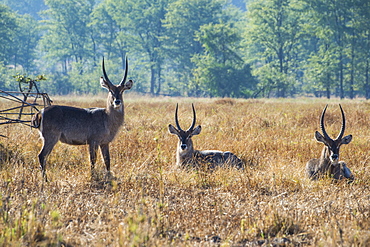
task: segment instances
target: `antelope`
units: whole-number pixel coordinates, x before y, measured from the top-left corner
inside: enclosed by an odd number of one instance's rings
[[[195,150],[193,144],[192,137],[201,133],[201,127],[199,124],[195,129],[196,119],[196,114],[195,109],[192,103],[193,117],[193,121],[190,127],[185,131],[180,127],[178,119],[178,105],[177,103],[175,114],[175,118],[176,128],[170,124],[168,126],[170,135],[171,134],[177,135],[179,139],[177,147],[176,156],[176,163],[177,167],[184,168],[198,168],[213,169],[220,166],[232,166],[238,168],[243,168],[243,162],[237,156],[230,152],[224,152],[216,150],[207,150],[203,151]]]
[[[339,161],[339,151],[342,144],[349,144],[352,139],[352,135],[348,135],[343,137],[345,129],[345,116],[342,108],[340,104],[339,105],[341,111],[342,119],[342,126],[339,134],[334,140],[330,138],[325,129],[324,122],[324,118],[326,110],[328,105],[326,105],[321,115],[320,121],[320,125],[323,135],[316,131],[315,134],[315,139],[325,145],[322,151],[320,158],[312,159],[307,162],[306,169],[307,174],[311,180],[315,180],[325,176],[329,176],[337,180],[344,178],[350,179],[352,181],[354,177],[344,161]]]
[[[118,85],[113,85],[109,79],[105,70],[104,61],[103,57],[102,66],[103,75],[100,79],[101,86],[109,91],[108,94],[106,108],[79,108],[68,106],[56,105],[48,106],[33,116],[32,121],[33,127],[38,128],[43,144],[42,148],[38,156],[43,178],[48,181],[45,169],[46,167],[46,159],[58,141],[71,145],[88,145],[89,149],[91,168],[91,174],[93,178],[94,168],[97,157],[96,152],[99,147],[104,161],[107,174],[110,175],[110,164],[109,143],[113,140],[124,121],[124,114],[123,91],[131,89],[133,82],[131,79],[126,82],[128,70],[128,62],[126,57],[125,74],[121,81]]]

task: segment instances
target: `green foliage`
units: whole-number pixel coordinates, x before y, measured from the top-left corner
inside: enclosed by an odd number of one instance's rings
[[[145,56],[147,63],[149,79],[150,94],[158,94],[161,90],[161,81],[164,58],[163,51],[164,53],[162,37],[165,31],[162,21],[165,17],[166,9],[171,0],[158,0],[144,1],[126,0],[124,4],[120,1],[112,1],[116,11],[112,11],[113,19],[118,21],[121,30],[123,30],[122,35],[126,40],[125,49],[130,48],[138,51]],[[125,35],[128,33],[132,34],[129,36]]]
[[[351,1],[333,1],[329,2],[320,0],[310,1],[305,0],[309,6],[312,14],[311,29],[311,35],[319,38],[315,46],[317,47],[311,55],[313,63],[310,63],[311,70],[323,70],[319,67],[324,66],[324,73],[319,74],[319,82],[321,87],[330,92],[331,88],[337,88],[338,93],[341,98],[345,98],[347,90],[349,98],[354,98],[355,83],[356,77],[362,79],[358,80],[366,83],[359,83],[362,87],[363,91],[366,91],[366,98],[370,97],[370,90],[369,85],[368,70],[364,65],[369,63],[368,50],[369,45],[368,32],[368,26],[370,10],[370,5],[368,1],[359,0]],[[322,64],[316,63],[317,59],[323,58]],[[324,75],[324,80],[320,76]],[[359,70],[363,71],[358,74]]]
[[[104,50],[107,58],[110,59],[116,59],[122,56],[124,56],[127,51],[127,47],[129,43],[129,37],[125,36],[125,26],[122,26],[123,23],[119,21],[122,16],[127,16],[127,12],[122,12],[118,19],[118,14],[116,10],[117,6],[117,1],[112,0],[108,1],[104,1],[96,6],[93,11],[90,26],[93,28],[95,40],[95,43]]]
[[[16,33],[13,31],[17,29],[17,24],[16,15],[12,12],[11,12],[10,8],[4,5],[0,4],[0,61],[4,62],[6,64],[10,61],[12,52],[12,43],[14,40]]]
[[[48,212],[50,212],[51,229],[56,229],[61,226],[60,219],[60,215],[58,211],[51,211],[42,203],[36,200],[30,205],[22,205],[17,208],[17,212],[10,212],[10,210],[13,206],[11,197],[4,192],[0,194],[0,244],[3,246],[10,246],[20,242],[20,240],[30,243],[34,245],[38,245],[47,239],[49,243],[60,244],[59,236],[51,234],[47,236],[46,231],[49,224],[46,224],[49,220]],[[11,183],[11,181],[7,181],[7,183]]]
[[[18,74],[18,75],[13,76],[18,82],[27,84],[40,81],[44,80],[48,80],[47,79],[44,75],[37,75],[35,79],[33,79],[29,77],[25,76],[27,75],[22,75]]]
[[[217,75],[210,75],[211,70],[206,71],[196,66],[201,65],[209,68],[213,62],[209,59],[206,61],[200,61],[203,59],[202,54],[207,57],[206,53],[211,52],[211,56],[216,57],[222,55],[217,60],[222,59],[222,56],[227,56],[231,58],[229,51],[235,55],[235,51],[240,47],[234,47],[235,44],[239,44],[235,40],[240,33],[237,29],[232,29],[231,26],[235,26],[237,21],[234,19],[242,20],[242,15],[236,11],[232,11],[230,6],[226,5],[226,2],[222,0],[208,1],[199,1],[189,0],[191,1],[178,0],[170,4],[164,21],[166,29],[165,43],[167,56],[172,63],[172,67],[178,79],[177,85],[174,86],[180,91],[186,91],[188,95],[210,95],[210,91],[214,91],[214,88],[205,88],[207,84],[218,85],[213,82],[203,82],[212,77],[217,77]],[[235,33],[233,38],[228,32],[224,35],[219,35],[223,26],[227,26]],[[206,32],[207,26],[214,29],[214,33]],[[212,35],[217,36],[217,41],[211,41]],[[219,42],[232,42],[230,43],[220,43],[216,45]],[[205,78],[198,78],[204,74]],[[220,65],[214,65],[216,68]],[[237,54],[237,57],[242,54]],[[197,76],[194,79],[193,75]]]
[[[169,53],[167,54],[172,60],[178,64],[182,72],[189,73],[189,70],[193,68],[193,65],[190,60],[193,55],[203,51],[201,44],[194,39],[194,35],[202,25],[210,23],[217,23],[222,13],[223,2],[222,0],[212,1],[203,0],[199,1],[193,0],[177,0],[170,4],[164,21],[167,31],[165,36]]]
[[[177,0],[169,5],[164,22],[167,29],[166,38],[169,52],[168,56],[176,62],[181,62],[181,67],[188,69],[193,67],[190,60],[193,55],[202,52],[201,44],[196,40],[194,40],[194,35],[202,25],[210,23],[218,23],[222,14],[223,0],[212,1],[204,0],[199,1],[195,0]]]
[[[260,90],[265,91],[270,94],[272,90],[276,91],[276,96],[280,97],[284,97],[288,96],[289,88],[295,86],[286,79],[294,77],[295,67],[301,58],[299,55],[300,49],[299,43],[305,34],[303,28],[304,18],[303,12],[305,7],[300,0],[286,0],[280,1],[272,0],[270,1],[255,1],[250,4],[247,12],[249,24],[246,34],[247,38],[247,44],[250,50],[249,59],[253,61],[255,74],[260,80]]]
[[[201,56],[195,56],[193,60],[197,66],[194,70],[194,82],[190,84],[190,86],[194,96],[212,97],[242,97],[247,98],[252,97],[255,87],[255,80],[251,75],[250,67],[246,64],[239,65],[235,64],[225,64],[219,63],[212,57],[208,55]]]
[[[95,66],[93,67],[82,63],[78,63],[74,62],[72,65],[72,70],[69,74],[68,81],[73,83],[70,88],[73,93],[82,94],[96,94],[100,92],[104,92],[101,87],[99,80],[101,75],[101,71],[100,66]],[[112,82],[116,82],[117,85],[122,76],[123,72],[118,73],[116,72],[109,77]],[[111,63],[108,61],[106,65],[107,74],[109,70],[111,72],[110,67]]]
[[[34,0],[24,0],[16,1],[2,0],[0,7],[0,59],[1,65],[0,88],[8,89],[14,87],[9,80],[13,74],[46,74],[51,83],[43,85],[49,94],[84,93],[97,93],[100,89],[96,81],[101,75],[100,65],[103,55],[109,63],[109,73],[120,80],[127,55],[130,65],[129,77],[135,81],[134,91],[156,95],[238,97],[281,97],[305,95],[350,97],[363,96],[370,99],[370,2],[363,0],[344,1],[302,0],[257,0],[245,1],[247,8],[239,1],[211,0],[151,0],[145,1],[123,0]]]
[[[196,38],[203,46],[205,51],[203,55],[195,55],[192,60],[197,67],[193,70],[195,80],[190,85],[194,95],[199,96],[224,97],[251,97],[255,86],[255,81],[251,74],[250,68],[238,54],[240,53],[240,43],[242,39],[237,30],[229,25],[220,23],[221,24],[207,24],[200,27],[200,31],[195,34]]]
[[[93,57],[93,51],[94,44],[92,36],[92,31],[89,25],[91,21],[91,15],[94,5],[94,0],[75,0],[71,1],[67,0],[48,0],[44,3],[50,8],[44,11],[44,13],[48,19],[45,22],[47,30],[46,34],[42,36],[41,44],[43,48],[48,54],[44,58],[52,63],[64,63],[63,72],[68,72],[69,70],[68,63],[73,61],[76,62],[84,62]]]
[[[0,89],[5,90],[13,90],[17,88],[17,86],[14,82],[14,78],[13,77],[14,73],[13,69],[10,69],[7,67],[1,62],[0,63]]]
[[[35,62],[34,62],[37,57],[37,46],[41,35],[40,33],[39,24],[34,18],[29,15],[25,14],[26,15],[18,16],[17,19],[18,27],[15,31],[15,36],[13,44],[13,55],[12,62],[14,66],[21,65],[24,71],[33,71],[35,68]]]

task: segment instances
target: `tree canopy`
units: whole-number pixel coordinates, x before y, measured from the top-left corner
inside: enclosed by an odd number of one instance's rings
[[[136,81],[133,91],[157,95],[217,97],[292,97],[301,95],[346,98],[363,97],[370,98],[370,2],[366,0],[337,0],[333,1],[315,0],[260,0],[238,1],[214,0],[149,0],[145,1],[123,0],[22,0],[16,1],[0,0],[0,71],[0,86],[5,89],[13,88],[11,79],[14,74],[27,74],[32,75],[45,74],[49,80],[41,83],[40,87],[52,94],[85,93],[95,93],[100,91],[99,78],[101,74],[101,60],[105,57],[107,70],[113,80],[119,81],[122,76],[126,55],[129,61],[130,77]]]

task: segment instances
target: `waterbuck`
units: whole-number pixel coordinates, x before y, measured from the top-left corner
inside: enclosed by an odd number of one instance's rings
[[[41,137],[43,141],[43,145],[38,157],[43,176],[46,182],[47,180],[45,169],[46,165],[46,160],[58,140],[64,143],[72,145],[89,145],[89,149],[91,166],[91,174],[94,175],[94,166],[96,162],[96,153],[99,146],[105,163],[108,176],[110,172],[110,164],[109,143],[113,140],[124,121],[124,107],[122,94],[125,90],[129,90],[133,84],[132,79],[126,82],[128,69],[128,62],[126,57],[125,74],[120,83],[116,86],[111,83],[106,74],[103,57],[102,65],[103,77],[100,78],[100,84],[109,91],[108,95],[106,108],[89,108],[85,109],[58,105],[48,106],[33,116],[32,121],[33,127],[38,128]]]
[[[322,151],[320,158],[316,159],[312,159],[307,162],[306,169],[307,175],[313,180],[320,178],[320,177],[329,176],[335,179],[349,178],[352,181],[354,177],[344,161],[339,161],[339,151],[342,144],[346,144],[350,143],[352,139],[352,135],[343,136],[345,129],[345,116],[342,108],[340,104],[339,105],[342,116],[342,125],[341,130],[339,134],[335,140],[329,137],[325,129],[324,122],[324,118],[326,110],[328,105],[326,105],[322,113],[320,121],[320,125],[323,136],[317,130],[315,133],[315,139],[325,145]]]
[[[199,124],[195,129],[196,119],[196,114],[195,109],[192,103],[193,115],[193,121],[190,127],[185,131],[180,127],[178,119],[178,105],[177,103],[175,114],[175,121],[177,129],[169,123],[169,129],[170,133],[178,136],[179,140],[177,147],[176,157],[177,161],[177,166],[183,168],[191,168],[202,169],[206,170],[215,168],[221,166],[232,166],[238,168],[243,168],[243,162],[237,156],[230,152],[224,152],[216,150],[207,150],[203,151],[195,150],[194,149],[192,137],[201,133],[201,127]]]

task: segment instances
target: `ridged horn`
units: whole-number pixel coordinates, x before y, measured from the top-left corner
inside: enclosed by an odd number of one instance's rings
[[[125,62],[125,72],[124,76],[121,81],[119,85],[122,86],[123,86],[126,81],[127,77],[128,69],[128,60],[126,55]]]
[[[324,122],[324,116],[328,105],[326,105],[322,113],[320,120],[320,127],[322,131],[325,138],[327,139],[331,139],[327,133],[325,129]]]
[[[192,103],[193,117],[193,121],[191,125],[188,130],[189,132],[189,130],[193,130],[194,127],[196,123],[196,114],[195,109],[193,104]]]
[[[178,130],[182,130],[182,129],[179,124],[178,117],[178,104],[176,105],[175,118],[175,122],[178,129]]]
[[[343,110],[340,104],[339,104],[342,116],[342,125],[341,130],[339,134],[336,139],[337,140],[343,139],[342,138],[344,134],[345,128],[345,115]]]
[[[110,87],[113,86],[113,85],[109,79],[106,72],[105,67],[104,61],[104,57],[103,56],[102,64],[103,78],[109,85]]]

